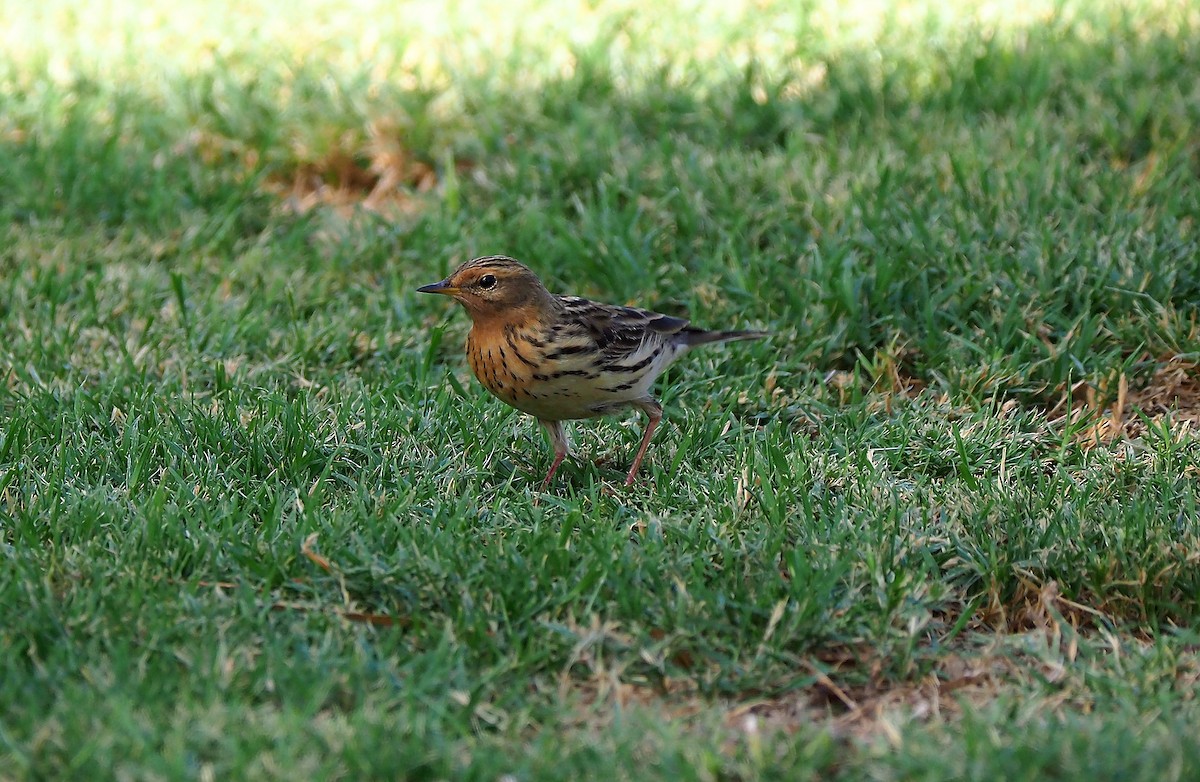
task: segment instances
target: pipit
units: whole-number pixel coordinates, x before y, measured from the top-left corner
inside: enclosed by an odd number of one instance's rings
[[[662,415],[662,408],[650,392],[655,379],[678,357],[697,345],[765,337],[762,331],[709,331],[689,326],[686,320],[636,308],[603,304],[576,297],[551,294],[530,268],[507,256],[486,256],[466,262],[444,280],[416,289],[420,292],[450,295],[464,306],[473,322],[466,341],[466,354],[473,373],[487,390],[504,402],[535,417],[549,434],[555,455],[541,487],[544,491],[571,448],[563,421],[602,416],[636,406],[650,418],[624,485],[631,486]]]

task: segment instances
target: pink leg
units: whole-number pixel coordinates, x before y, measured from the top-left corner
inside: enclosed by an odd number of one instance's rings
[[[652,437],[662,417],[662,408],[656,401],[651,399],[638,402],[638,406],[648,414],[649,418],[639,449],[625,481],[626,486],[632,485],[636,474],[647,450]]]
[[[554,452],[554,459],[541,487],[541,491],[545,491],[549,486],[554,475],[564,459],[570,452],[569,443],[562,421],[548,421],[539,419],[539,423],[545,428],[549,435]]]
[[[549,486],[554,475],[567,454],[556,454],[556,455],[546,476],[541,486],[541,491],[546,491]]]

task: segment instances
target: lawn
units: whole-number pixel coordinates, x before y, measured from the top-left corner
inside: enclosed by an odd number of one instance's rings
[[[0,3],[0,736],[0,779],[988,779],[1191,780],[1200,776],[1200,105],[1200,7],[1164,0],[682,2],[656,8],[633,2],[9,2]],[[466,369],[462,308],[414,292],[471,257],[499,252],[525,260],[555,290],[687,317],[703,327],[769,329],[771,338],[689,353],[657,385],[667,413],[634,488],[620,487],[645,420],[635,413],[575,425],[576,454],[545,494],[538,487],[551,457],[534,422],[487,395]]]

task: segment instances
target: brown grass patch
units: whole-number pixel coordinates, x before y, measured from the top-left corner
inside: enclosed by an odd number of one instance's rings
[[[804,727],[824,726],[835,735],[863,739],[884,738],[893,743],[900,743],[898,726],[909,721],[936,722],[955,719],[967,708],[988,702],[995,698],[1003,684],[1012,677],[1016,664],[1007,657],[995,655],[965,656],[951,653],[939,661],[935,669],[915,681],[878,683],[853,687],[841,687],[827,675],[812,667],[816,680],[814,684],[783,697],[761,699],[726,705],[723,720],[729,729],[745,734],[766,733],[793,733]]]
[[[997,592],[993,589],[988,603],[980,608],[972,623],[982,629],[997,629],[1002,632],[1019,633],[1038,631],[1057,641],[1066,638],[1068,659],[1075,660],[1078,631],[1113,625],[1113,619],[1103,611],[1062,595],[1057,580],[1042,582],[1031,573],[1019,572],[1019,584],[1015,594],[1006,602],[1001,601]]]
[[[1148,379],[1137,385],[1124,373],[1109,384],[1081,381],[1064,390],[1059,399],[1047,411],[1049,425],[1056,428],[1065,425],[1075,427],[1077,440],[1086,448],[1142,438],[1152,424],[1179,434],[1200,430],[1200,363],[1172,356],[1161,359]],[[872,361],[855,371],[832,370],[824,377],[825,385],[844,406],[855,392],[877,394],[879,407],[889,414],[896,399],[912,400],[928,392],[928,384],[906,370],[907,354],[903,349],[893,348],[876,355]],[[1021,404],[1011,398],[1002,406],[1006,411]],[[940,400],[946,402],[949,398],[942,394]]]
[[[433,191],[441,181],[435,167],[406,145],[403,130],[395,121],[378,120],[367,123],[366,129],[346,129],[337,138],[321,143],[310,143],[295,138],[283,163],[272,163],[273,173],[264,181],[263,189],[279,199],[286,210],[300,215],[324,206],[345,218],[360,209],[387,216],[406,216],[420,209],[423,195]],[[175,145],[170,154],[195,156],[208,166],[231,166],[243,176],[249,177],[263,164],[261,150],[225,135],[197,128]],[[454,169],[457,174],[473,167],[470,161],[455,160]],[[160,166],[168,153],[162,152]]]
[[[882,665],[874,649],[831,648],[800,662],[793,687],[782,693],[759,694],[752,691],[730,698],[716,698],[701,691],[693,680],[665,678],[657,682],[630,681],[612,670],[586,677],[564,672],[557,678],[556,693],[560,701],[573,707],[556,728],[601,734],[625,715],[640,712],[656,723],[668,722],[687,733],[710,736],[723,754],[733,755],[746,746],[756,752],[768,738],[823,730],[836,739],[868,743],[883,741],[899,747],[911,726],[951,724],[1007,696],[1037,702],[1038,710],[1047,715],[1091,711],[1095,700],[1087,683],[1074,668],[1079,637],[1107,644],[1140,643],[1137,638],[1118,639],[1108,634],[1078,634],[1067,630],[1060,613],[1035,607],[1063,604],[1054,587],[1048,584],[1025,619],[1035,626],[1020,632],[974,633],[974,644],[963,641],[943,650],[914,677],[898,680],[872,672]],[[1200,655],[1188,648],[1176,663],[1175,687],[1187,693],[1200,681]]]
[[[1069,412],[1051,420],[1051,424],[1083,424],[1076,435],[1084,447],[1094,447],[1122,440],[1133,440],[1144,436],[1150,425],[1165,426],[1172,431],[1182,433],[1200,429],[1200,365],[1173,356],[1160,361],[1146,384],[1132,388],[1128,377],[1122,373],[1111,388],[1082,382],[1072,387],[1051,411],[1051,415],[1064,410]]]
[[[368,125],[366,142],[359,141],[357,134],[347,133],[332,150],[319,157],[297,154],[297,164],[291,171],[277,175],[268,182],[267,189],[282,198],[286,208],[297,213],[304,213],[318,207],[328,207],[345,217],[358,208],[387,215],[412,214],[419,206],[419,195],[432,191],[438,184],[437,174],[430,164],[416,157],[404,144],[399,130],[387,123],[373,122]]]
[[[647,661],[658,672],[663,661],[661,650],[648,648],[630,657],[638,641],[615,626],[595,619],[590,626],[577,628],[584,634],[571,662],[552,685],[559,701],[574,706],[565,728],[601,732],[623,714],[640,710],[656,721],[669,721],[687,732],[709,733],[727,755],[772,736],[822,729],[837,739],[871,742],[882,740],[898,747],[908,726],[951,723],[1004,697],[1028,698],[1047,714],[1091,710],[1095,697],[1074,666],[1094,666],[1093,658],[1080,655],[1080,647],[1145,649],[1151,641],[1136,634],[1113,634],[1108,616],[1098,609],[1063,596],[1056,581],[1039,582],[1030,574],[1012,599],[1001,605],[995,602],[977,607],[962,634],[921,644],[915,655],[922,661],[907,679],[887,670],[894,667],[879,648],[868,644],[824,646],[799,660],[792,682],[780,682],[780,690],[765,693],[753,690],[728,698],[714,697],[700,686],[707,662],[689,658],[682,677],[634,672],[627,666],[635,659]],[[1187,648],[1177,662],[1175,676],[1181,692],[1189,691],[1200,679],[1200,650]],[[607,657],[600,649],[610,644],[626,653]],[[960,617],[952,612],[941,617],[948,628]]]
[[[747,695],[727,700],[704,695],[692,680],[665,678],[654,683],[629,681],[611,671],[583,678],[565,672],[558,678],[558,698],[576,707],[565,728],[595,731],[606,729],[619,715],[636,709],[653,715],[655,720],[667,720],[691,731],[712,731],[725,752],[732,754],[739,744],[778,734],[790,735],[806,729],[821,728],[840,738],[899,741],[898,727],[910,722],[926,723],[955,720],[966,710],[992,701],[1002,689],[1020,679],[1020,663],[1010,655],[995,653],[947,653],[929,672],[914,680],[899,682],[872,675],[870,683],[854,685],[836,681],[843,676],[860,678],[864,669],[876,667],[870,650],[831,650],[812,661],[804,661],[797,677],[799,686],[780,695]],[[1056,672],[1045,670],[1040,675],[1054,678]]]
[[[323,206],[346,218],[359,209],[391,217],[409,215],[419,210],[424,202],[423,196],[435,190],[443,181],[433,164],[406,145],[404,130],[394,122],[376,119],[367,124],[365,134],[351,130],[345,132],[325,150],[319,153],[298,144],[292,151],[292,165],[267,179],[266,190],[281,199],[286,210],[301,214]],[[462,173],[475,167],[471,161],[456,159],[453,163],[454,173]]]

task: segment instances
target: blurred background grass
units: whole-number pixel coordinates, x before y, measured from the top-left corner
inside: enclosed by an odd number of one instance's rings
[[[4,212],[17,223],[70,216],[71,225],[145,226],[158,234],[157,253],[261,233],[281,199],[294,206],[362,204],[386,212],[405,237],[397,257],[439,275],[453,259],[498,248],[536,262],[556,286],[655,303],[652,289],[683,290],[691,273],[715,259],[721,270],[711,281],[729,297],[754,287],[758,317],[784,320],[804,361],[847,369],[879,352],[914,376],[977,400],[1003,392],[1054,402],[1074,378],[1110,385],[1120,372],[1151,371],[1155,360],[1192,350],[1198,276],[1188,273],[1195,244],[1197,86],[1196,8],[1187,3],[679,3],[649,14],[623,3],[572,4],[270,3],[182,5],[59,2],[5,8],[2,123]]]

